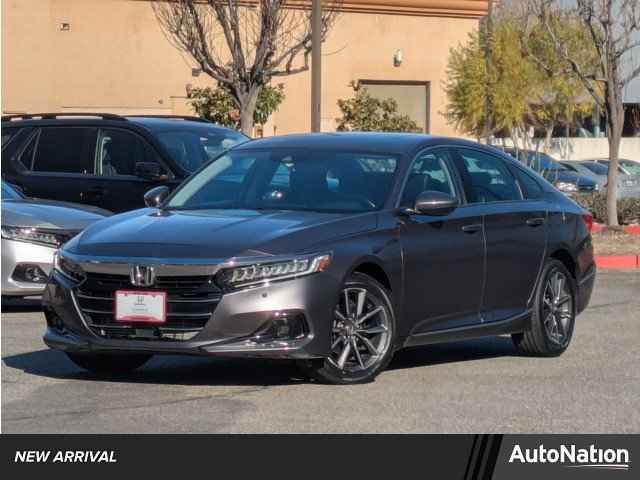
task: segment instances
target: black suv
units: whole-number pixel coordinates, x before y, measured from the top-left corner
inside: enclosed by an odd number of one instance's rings
[[[155,116],[121,116],[110,114],[62,114],[13,115],[2,117],[2,175],[5,180],[18,186],[27,196],[95,205],[116,212],[126,211],[144,206],[143,194],[154,186],[165,185],[172,189],[204,163],[224,150],[249,139],[242,134],[195,117]]]

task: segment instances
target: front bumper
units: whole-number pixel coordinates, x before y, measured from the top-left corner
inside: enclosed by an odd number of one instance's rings
[[[203,329],[195,336],[188,340],[165,341],[158,339],[149,340],[104,338],[96,334],[88,325],[85,317],[81,311],[74,293],[74,285],[65,277],[54,271],[43,295],[43,303],[48,324],[43,341],[51,348],[72,352],[99,353],[139,353],[162,354],[213,355],[281,358],[316,358],[328,356],[329,350],[332,312],[340,291],[341,279],[327,271],[295,279],[272,283],[268,285],[224,294]],[[256,332],[263,330],[264,325],[283,312],[294,312],[304,316],[309,332],[303,337],[289,340],[256,341]]]
[[[42,294],[47,283],[35,283],[16,280],[13,275],[16,267],[22,264],[26,264],[38,266],[48,276],[52,268],[53,256],[56,250],[52,247],[43,246],[31,243],[4,239],[3,237],[2,242],[2,283],[1,287],[2,295],[25,297],[26,296],[38,296]]]

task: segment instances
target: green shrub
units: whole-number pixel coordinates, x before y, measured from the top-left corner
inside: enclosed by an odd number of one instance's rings
[[[607,216],[606,199],[606,195],[601,193],[584,196],[581,196],[576,199],[577,202],[592,213],[596,222],[602,223],[606,223]],[[617,201],[618,221],[621,225],[640,222],[640,198],[622,198]]]
[[[342,99],[337,101],[343,117],[337,118],[337,131],[371,131],[394,132],[422,132],[421,128],[409,116],[399,113],[397,103],[393,98],[379,99],[370,95],[366,88],[360,86],[354,82],[350,83],[355,92],[355,97],[346,100]]]
[[[223,86],[216,87],[192,88],[188,94],[190,102],[198,116],[227,127],[240,129],[240,112],[231,95]],[[254,114],[254,123],[258,125],[264,125],[272,113],[276,111],[285,98],[283,83],[275,86],[265,85],[259,93]]]

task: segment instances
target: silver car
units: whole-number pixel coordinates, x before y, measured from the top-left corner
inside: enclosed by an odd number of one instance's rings
[[[64,243],[92,223],[112,213],[99,208],[62,202],[34,199],[26,197],[19,191],[2,180],[2,210],[1,214],[2,252],[2,296],[19,297],[38,296],[42,294],[51,269],[55,251]]]
[[[582,175],[590,175],[586,172],[591,172],[591,178],[598,183],[600,191],[606,192],[606,188],[608,179],[608,162],[603,160],[587,160],[579,162],[561,162],[567,167],[577,172]],[[640,176],[634,174],[627,168],[621,165],[618,168],[618,181],[617,198],[640,198]]]

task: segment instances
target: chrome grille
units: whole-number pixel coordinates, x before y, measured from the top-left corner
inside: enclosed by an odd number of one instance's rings
[[[74,292],[80,309],[88,326],[95,334],[107,338],[177,341],[191,339],[203,329],[221,298],[221,291],[215,284],[212,276],[158,276],[153,288],[139,288],[131,286],[129,276],[88,272],[85,280]],[[115,290],[147,291],[154,290],[167,292],[167,321],[160,325],[149,325],[132,322],[116,322],[114,314],[115,308]]]

